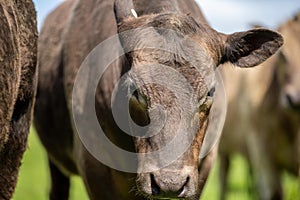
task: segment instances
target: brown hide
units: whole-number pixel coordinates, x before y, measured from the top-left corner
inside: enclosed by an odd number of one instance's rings
[[[17,182],[19,168],[21,164],[21,160],[24,152],[27,146],[27,138],[31,121],[32,110],[34,102],[36,83],[36,67],[37,45],[37,37],[36,14],[32,1],[26,0],[21,2],[0,0],[0,22],[1,26],[0,33],[0,100],[0,189],[0,199],[11,199],[13,193]]]

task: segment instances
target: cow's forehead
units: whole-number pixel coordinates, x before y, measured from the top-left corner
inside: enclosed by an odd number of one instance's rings
[[[161,15],[136,28],[134,25],[130,25],[131,29],[120,33],[123,47],[131,62],[132,79],[138,87],[143,88],[146,95],[151,95],[152,91],[161,92],[166,89],[158,86],[155,79],[164,79],[167,83],[160,85],[164,86],[173,81],[173,89],[178,85],[177,92],[182,93],[192,93],[198,99],[205,95],[210,88],[214,85],[215,79],[214,71],[216,67],[212,57],[205,47],[200,42],[195,40],[192,36],[201,29],[193,19],[187,16]],[[176,79],[165,71],[172,71],[180,74]],[[192,90],[182,89],[184,84],[181,82],[186,82]],[[166,66],[155,68],[152,66]],[[183,80],[177,80],[179,76]]]
[[[214,71],[215,67],[213,60],[207,53],[193,52],[189,53],[188,50],[181,53],[175,52],[177,53],[166,52],[162,50],[148,49],[144,49],[132,53],[132,64],[131,69],[133,81],[142,88],[145,87],[144,92],[156,90],[162,92],[167,88],[157,87],[153,87],[153,84],[164,86],[169,84],[174,89],[177,87],[176,91],[184,90],[179,93],[186,93],[184,92],[192,93],[195,98],[199,99],[204,96],[207,92],[215,83],[215,75]],[[188,84],[192,90],[183,87],[183,82]],[[163,79],[165,82],[161,84],[156,84],[158,79]]]
[[[136,49],[153,48],[161,50],[168,51],[175,53],[179,56],[185,52],[193,56],[196,55],[202,55],[198,52],[204,52],[204,48],[209,48],[206,46],[212,42],[212,38],[207,37],[210,30],[206,26],[202,26],[197,23],[193,18],[187,15],[169,14],[162,14],[157,16],[153,15],[147,16],[143,16],[137,19],[131,19],[127,21],[120,25],[119,30],[121,40],[123,46],[125,50],[129,48],[131,51]],[[200,46],[205,47],[200,50],[199,51]],[[195,60],[193,58],[188,61]],[[213,51],[210,48],[209,51]],[[163,55],[162,58],[166,58]],[[198,39],[203,38],[205,39]]]
[[[215,75],[214,71],[211,67],[207,67],[205,71],[201,71],[195,67],[189,65],[176,67],[172,66],[157,64],[143,64],[145,65],[137,66],[133,65],[132,69],[130,71],[130,75],[131,83],[134,84],[137,89],[148,97],[150,101],[157,101],[151,103],[158,103],[161,101],[165,102],[169,102],[175,99],[179,96],[186,99],[186,102],[191,102],[197,103],[201,98],[205,97],[208,91],[215,83]]]

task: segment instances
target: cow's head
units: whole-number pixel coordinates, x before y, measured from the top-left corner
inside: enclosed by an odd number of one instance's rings
[[[282,33],[285,39],[285,43],[278,54],[276,63],[279,70],[278,71],[280,79],[280,83],[282,86],[282,98],[284,105],[300,111],[300,58],[299,54],[300,50],[300,36],[299,38],[300,30],[300,13],[293,18],[293,19],[282,25],[279,29],[280,33]]]
[[[136,151],[141,154],[138,159],[139,169],[137,180],[138,191],[147,196],[153,198],[180,198],[195,199],[199,197],[200,192],[199,161],[199,154],[208,124],[208,118],[214,98],[215,76],[215,70],[219,64],[230,62],[240,67],[252,67],[259,64],[276,52],[283,42],[282,38],[278,33],[264,29],[255,29],[244,32],[240,32],[229,35],[219,33],[212,29],[208,25],[197,22],[189,15],[174,13],[167,13],[148,15],[139,17],[135,16],[132,0],[115,0],[115,11],[121,43],[125,51],[130,65],[128,80],[128,86],[134,88],[130,94],[129,107],[131,118],[139,125],[144,128],[138,129],[140,136],[135,139]],[[181,155],[167,165],[164,162],[179,151],[185,150]],[[154,156],[146,156],[151,152],[159,152]],[[159,151],[170,147],[167,152]],[[180,148],[188,145],[186,149]]]

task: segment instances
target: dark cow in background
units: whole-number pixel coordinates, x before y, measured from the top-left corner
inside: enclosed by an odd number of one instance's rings
[[[207,122],[213,100],[214,81],[209,83],[204,80],[214,80],[216,68],[219,64],[230,62],[240,67],[251,67],[259,64],[276,52],[284,41],[278,33],[264,29],[257,29],[226,35],[213,30],[206,22],[194,0],[135,0],[104,0],[79,0],[65,2],[47,17],[39,41],[39,82],[35,114],[35,125],[42,142],[47,149],[52,181],[50,199],[68,199],[69,175],[78,174],[82,177],[91,199],[130,199],[175,198],[198,199],[200,195],[214,160],[217,146],[200,163],[199,154],[208,124],[214,123],[214,121]],[[107,137],[121,148],[142,154],[162,149],[178,130],[183,135],[194,135],[192,143],[184,154],[172,163],[158,170],[149,172],[129,173],[116,170],[104,165],[91,155],[77,135],[72,116],[72,92],[75,78],[81,64],[93,48],[113,35],[135,29],[131,34],[119,37],[117,43],[125,49],[131,49],[127,54],[111,64],[100,81],[95,96],[95,106],[98,119]],[[114,121],[111,105],[113,91],[120,77],[128,72],[130,75],[122,86],[129,88],[135,84],[142,83],[136,91],[128,94],[130,115],[139,126],[162,121],[155,106],[160,104],[167,116],[159,133],[149,138],[131,137],[120,130]],[[177,72],[187,80],[192,87],[188,90],[179,82],[174,85],[180,92],[177,96],[161,85],[149,84],[147,80],[158,79],[174,83],[173,77],[166,75],[157,67],[161,65],[168,66],[170,71]],[[156,168],[166,157],[159,157],[152,160],[139,156],[136,165]],[[76,97],[79,103],[75,105],[77,110],[85,110],[85,92],[89,89],[87,84],[82,84]],[[187,97],[191,93],[195,94],[191,105],[194,110],[188,110],[187,100],[183,105],[178,105],[178,99]],[[153,44],[160,45],[161,48],[151,49]],[[118,155],[108,154],[109,158],[113,159]],[[174,144],[179,148],[185,141]],[[182,122],[181,129],[177,129],[178,122]],[[148,127],[146,134],[153,134]],[[94,73],[90,73],[86,79],[91,78]],[[104,68],[95,63],[94,67]],[[118,57],[118,51],[112,51]]]
[[[0,199],[6,200],[11,199],[13,193],[17,182],[19,169],[24,152],[27,146],[27,138],[30,126],[35,94],[36,84],[36,68],[37,46],[37,37],[36,14],[34,6],[31,0],[17,1],[12,1],[0,0]]]
[[[225,193],[227,182],[227,173],[229,166],[229,156],[234,153],[238,152],[245,156],[250,163],[252,173],[255,176],[256,188],[259,192],[260,199],[266,200],[283,198],[281,173],[284,169],[295,175],[299,175],[300,153],[300,69],[300,14],[297,14],[294,18],[281,25],[278,30],[284,37],[285,43],[279,52],[273,57],[258,67],[244,71],[234,68],[222,71],[227,92],[229,106],[225,125],[219,148],[221,160],[221,173],[222,195],[221,199],[225,199]]]

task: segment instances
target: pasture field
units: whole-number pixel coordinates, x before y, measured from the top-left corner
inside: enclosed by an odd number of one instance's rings
[[[34,129],[31,129],[28,148],[24,156],[17,187],[13,200],[47,200],[50,182],[45,149],[43,149],[35,132]],[[248,171],[248,167],[245,161],[240,156],[235,156],[233,159],[233,163],[230,170],[229,179],[230,179],[229,186],[228,200],[253,200],[257,199],[255,194],[250,194],[247,189],[250,182],[250,177]],[[203,194],[202,197],[203,200],[218,200],[220,191],[218,183],[218,162],[214,168],[210,176]],[[298,182],[298,179],[287,174],[283,175],[285,195],[285,200],[300,200],[300,186]],[[70,200],[88,200],[84,187],[80,178],[78,177],[72,177],[72,186],[70,194],[71,195]]]

